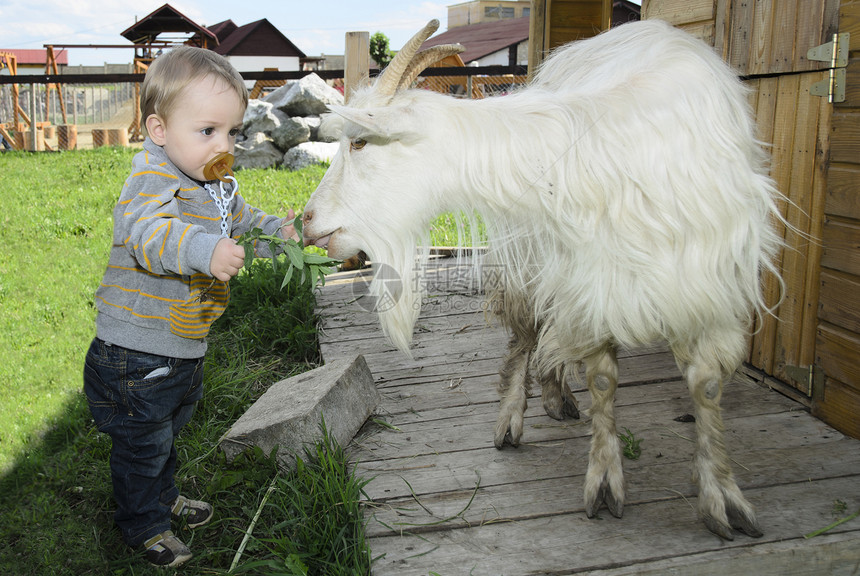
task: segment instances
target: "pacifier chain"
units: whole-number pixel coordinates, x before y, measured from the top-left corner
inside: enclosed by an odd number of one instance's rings
[[[229,238],[229,206],[238,189],[238,183],[233,175],[232,168],[234,161],[233,155],[229,153],[222,153],[217,155],[205,165],[203,172],[204,177],[208,180],[219,180],[220,197],[216,192],[211,184],[207,183],[204,186],[217,206],[221,217],[221,235]],[[230,192],[225,191],[224,183],[232,183]]]
[[[204,186],[218,209],[221,218],[220,227],[222,237],[229,237],[230,227],[229,223],[230,217],[230,205],[239,187],[237,180],[233,175],[232,168],[234,158],[232,154],[223,153],[216,156],[205,165],[203,172],[204,177],[208,180],[218,180],[220,195],[208,181]],[[208,293],[217,279],[213,278],[208,287],[201,291],[198,301],[202,303],[212,300]],[[225,189],[225,183],[230,184],[229,191]]]
[[[227,177],[228,181],[232,181],[232,186],[229,191],[225,190],[224,181],[219,182],[220,195],[217,193],[212,185],[208,183],[203,185],[212,198],[218,209],[221,217],[221,224],[220,222],[221,234],[224,237],[229,237],[230,228],[229,223],[230,214],[229,207],[238,189],[238,181],[231,175]]]

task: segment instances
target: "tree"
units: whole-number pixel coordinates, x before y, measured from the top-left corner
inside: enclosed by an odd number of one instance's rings
[[[380,32],[376,32],[371,37],[369,43],[370,57],[381,69],[387,66],[393,58],[393,54],[389,47],[389,40],[387,36]]]

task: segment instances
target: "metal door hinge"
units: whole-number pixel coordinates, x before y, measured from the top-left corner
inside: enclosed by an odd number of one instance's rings
[[[785,373],[790,379],[805,387],[804,391],[808,397],[812,397],[815,390],[820,390],[824,383],[824,372],[813,364],[804,367],[789,365],[785,365]]]
[[[846,68],[848,64],[850,33],[833,34],[832,41],[809,49],[807,53],[807,60],[829,62],[829,78],[813,84],[810,89],[810,94],[818,96],[827,96],[829,102],[843,102],[845,98]]]

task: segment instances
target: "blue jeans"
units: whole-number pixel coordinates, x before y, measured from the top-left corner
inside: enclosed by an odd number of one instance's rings
[[[173,442],[182,427],[191,419],[196,403],[202,396],[203,359],[181,359],[152,355],[108,344],[95,337],[86,356],[84,371],[84,389],[92,416],[99,430],[108,434],[112,440],[110,464],[114,495],[117,506],[115,520],[127,544],[133,547],[170,528],[170,506],[179,494],[173,479],[177,453]]]

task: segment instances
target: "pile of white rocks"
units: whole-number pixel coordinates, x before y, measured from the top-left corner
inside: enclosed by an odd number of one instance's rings
[[[344,101],[342,93],[329,86],[317,74],[309,74],[298,80],[288,82],[262,99],[250,99],[244,118],[243,131],[244,141],[236,143],[234,169],[281,167],[292,170],[297,170],[314,163],[330,162],[338,149],[339,123],[327,109],[330,104],[342,105]]]

